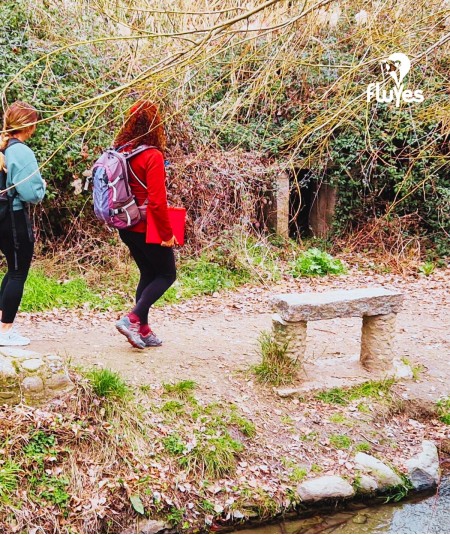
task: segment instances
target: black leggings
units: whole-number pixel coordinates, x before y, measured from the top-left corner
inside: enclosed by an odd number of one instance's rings
[[[24,210],[14,211],[15,226],[18,245],[18,249],[15,252],[11,217],[8,213],[4,220],[0,222],[0,249],[6,258],[8,270],[3,279],[0,288],[0,308],[2,311],[1,321],[8,324],[13,323],[15,319],[22,297],[25,282],[27,278],[33,255],[34,247],[34,241],[29,234],[25,216]]]
[[[140,271],[140,278],[136,293],[136,306],[131,311],[138,316],[142,325],[148,324],[148,315],[150,307],[163,295],[176,279],[176,271],[174,253],[172,248],[162,246],[158,244],[147,244],[145,241],[145,233],[125,230],[120,230],[119,233],[122,240],[127,246]]]

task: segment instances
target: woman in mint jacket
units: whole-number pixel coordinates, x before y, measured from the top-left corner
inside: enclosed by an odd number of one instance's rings
[[[6,258],[7,270],[0,287],[0,306],[1,312],[0,335],[0,346],[22,346],[30,343],[29,339],[19,334],[13,324],[22,298],[24,286],[32,260],[34,248],[34,236],[28,213],[27,203],[39,203],[45,195],[46,183],[41,177],[34,153],[25,143],[35,132],[38,114],[35,108],[26,103],[17,101],[5,111],[3,121],[3,131],[0,140],[0,157],[1,189],[8,198],[3,200],[0,221],[0,249]]]

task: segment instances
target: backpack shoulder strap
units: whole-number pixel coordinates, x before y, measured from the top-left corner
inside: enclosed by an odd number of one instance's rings
[[[9,139],[5,148],[2,152],[5,154],[7,149],[16,144],[22,144],[24,143],[16,138],[12,138],[10,139]],[[1,176],[0,189],[3,190],[7,188],[7,176],[6,172],[2,171],[0,173]],[[8,193],[7,191],[7,196],[12,199],[13,198],[17,195],[17,192],[15,187],[13,188]]]
[[[143,152],[148,149],[152,149],[151,148],[159,150],[157,147],[143,144],[144,145],[140,145],[130,152],[126,157],[127,161],[131,158]],[[133,176],[139,183],[145,190],[147,187],[138,177],[129,164],[129,168]]]
[[[10,138],[7,143],[5,150],[16,144],[22,144],[24,143],[16,138]]]
[[[126,155],[127,160],[145,151],[145,150],[153,148],[153,149],[157,149],[157,147],[143,144],[141,145],[140,145],[128,153]]]

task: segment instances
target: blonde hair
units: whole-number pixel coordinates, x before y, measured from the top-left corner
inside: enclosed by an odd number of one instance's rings
[[[21,101],[16,101],[8,107],[4,114],[3,121],[3,127],[0,136],[0,150],[3,151],[6,147],[11,136],[29,128],[35,124],[39,118],[37,110],[31,105]],[[0,152],[0,169],[6,169],[4,155]]]

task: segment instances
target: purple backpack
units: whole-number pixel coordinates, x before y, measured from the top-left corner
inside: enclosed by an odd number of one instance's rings
[[[128,178],[129,167],[128,159],[152,147],[147,145],[142,145],[129,152],[119,152],[113,149],[107,149],[95,163],[92,169],[93,197],[94,201],[94,211],[98,219],[104,222],[109,226],[119,229],[124,229],[133,226],[142,219],[141,212],[131,191]],[[135,177],[145,189],[145,184],[133,173]]]

